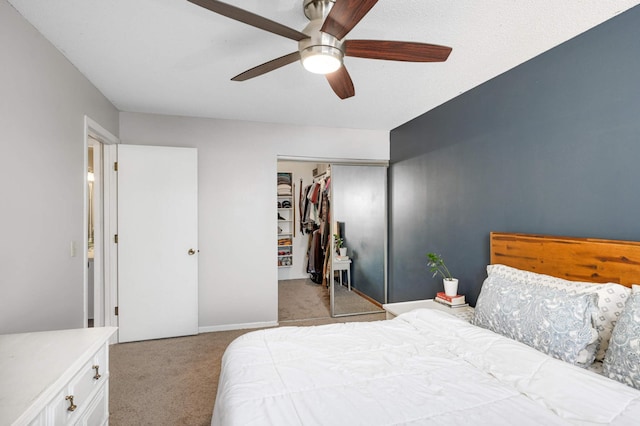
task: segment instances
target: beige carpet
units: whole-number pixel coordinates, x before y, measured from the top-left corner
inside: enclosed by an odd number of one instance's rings
[[[323,285],[315,283],[309,279],[295,279],[293,280],[282,280],[278,282],[278,310],[279,322],[297,321],[303,319],[309,319],[326,318],[330,317],[330,305],[329,292]]]
[[[334,309],[335,315],[341,315],[354,314],[368,312],[383,312],[382,308],[376,305],[360,295],[355,291],[349,291],[346,285],[340,285],[336,282],[334,288],[335,294]]]
[[[317,284],[308,279],[297,279],[293,280],[279,280],[279,323],[296,321],[304,319],[330,318],[330,301],[329,290],[322,285]],[[356,314],[366,312],[382,312],[381,308],[360,295],[355,291],[349,291],[346,285],[340,286],[336,281],[335,290],[335,311],[336,315]]]
[[[110,422],[111,426],[132,425],[209,425],[215,400],[221,357],[228,344],[237,337],[252,330],[237,330],[224,332],[204,333],[196,336],[112,345],[110,351]],[[291,291],[280,303],[281,314],[290,315],[281,325],[309,326],[340,322],[372,321],[385,319],[385,313],[337,318],[329,318],[327,302],[325,316],[305,321],[305,315],[318,315],[324,311],[316,306],[323,304],[323,296],[318,292],[319,299],[313,302],[308,294],[301,295],[305,302],[298,302]],[[313,284],[307,291],[322,289],[320,285]]]

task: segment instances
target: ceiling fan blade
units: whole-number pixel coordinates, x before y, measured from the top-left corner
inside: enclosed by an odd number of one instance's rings
[[[244,81],[264,74],[294,62],[300,60],[300,53],[296,51],[287,55],[278,58],[257,66],[246,71],[236,76],[231,79],[233,81]]]
[[[349,74],[344,65],[336,71],[332,73],[326,75],[327,80],[335,93],[342,99],[346,99],[355,95],[355,91],[353,83]]]
[[[337,0],[329,13],[322,26],[321,31],[332,35],[340,40],[344,38],[369,11],[379,0]]]
[[[309,36],[296,30],[245,10],[216,0],[187,0],[190,2],[197,5],[219,14],[269,32],[297,41],[303,40],[309,38]]]
[[[348,56],[375,59],[400,61],[415,62],[439,62],[446,61],[453,48],[438,45],[414,42],[383,41],[375,40],[348,40],[344,42],[345,55]]]

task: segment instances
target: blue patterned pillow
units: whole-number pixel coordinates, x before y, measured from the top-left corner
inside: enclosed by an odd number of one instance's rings
[[[528,285],[536,285],[564,289],[570,294],[598,293],[598,314],[595,319],[595,327],[598,331],[600,342],[596,356],[596,360],[603,361],[614,326],[624,308],[627,298],[631,292],[629,288],[613,283],[599,283],[571,281],[547,275],[521,270],[504,265],[496,264],[487,266],[487,275],[498,275],[511,282],[517,282]]]
[[[603,374],[611,378],[626,384],[635,388],[640,389],[640,292],[634,291],[627,301],[625,308],[614,329],[604,361],[604,365]]]
[[[582,367],[587,367],[593,362],[598,344],[598,335],[593,323],[597,310],[597,294],[570,295],[567,290],[512,282],[501,277],[490,275],[483,284],[476,306],[472,323],[523,343],[551,356]]]

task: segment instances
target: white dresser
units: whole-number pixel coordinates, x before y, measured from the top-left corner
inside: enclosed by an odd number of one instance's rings
[[[108,366],[109,338],[117,331],[116,327],[105,327],[3,335],[0,335],[0,425],[65,425],[69,424],[90,425],[104,425],[108,423],[108,388],[109,370]]]

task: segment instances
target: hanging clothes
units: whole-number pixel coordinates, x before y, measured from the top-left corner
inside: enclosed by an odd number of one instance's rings
[[[315,230],[310,237],[311,243],[309,246],[307,270],[312,281],[318,284],[322,283],[323,268],[324,262],[324,254],[321,245],[321,235],[319,230]]]
[[[301,186],[299,202],[300,220],[300,229],[302,233],[309,234],[308,246],[307,271],[310,275],[311,280],[316,283],[321,284],[323,280],[324,271],[325,267],[326,253],[330,246],[330,177],[326,176],[321,178],[316,178],[313,183],[303,188],[301,181]]]
[[[331,226],[330,209],[330,201],[328,193],[323,196],[322,201],[321,216],[322,246],[325,252],[329,250],[330,244],[330,230]]]
[[[310,233],[319,227],[318,205],[317,201],[314,205],[313,199],[318,199],[320,193],[317,184],[313,183],[305,188],[303,196],[300,201],[300,215],[301,232]]]

